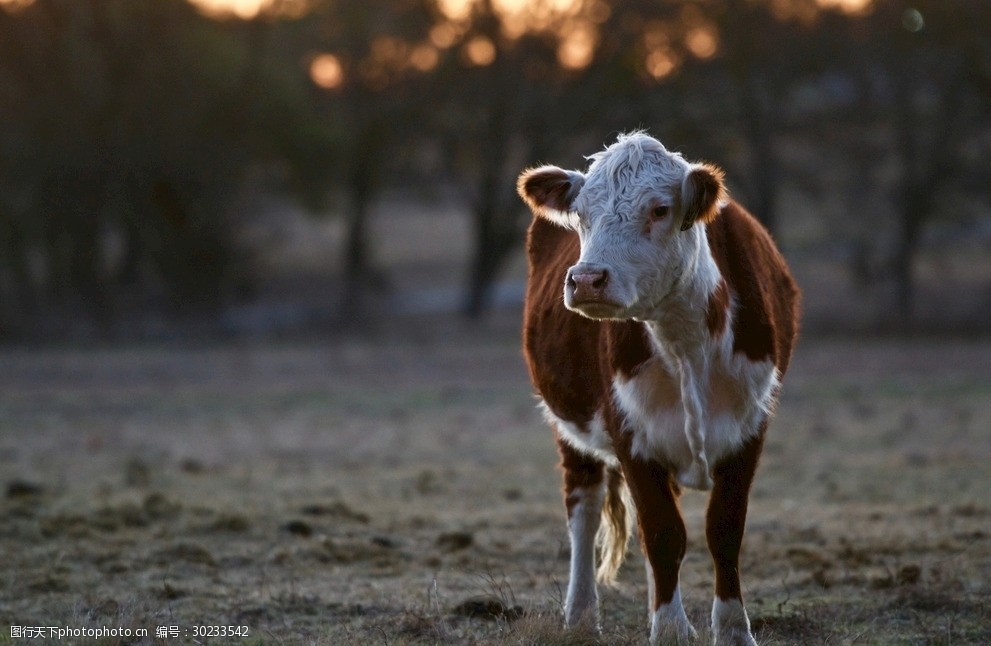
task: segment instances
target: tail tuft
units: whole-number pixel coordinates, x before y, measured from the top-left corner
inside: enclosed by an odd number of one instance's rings
[[[599,555],[599,565],[597,571],[597,581],[606,585],[615,585],[618,571],[625,559],[632,526],[632,506],[629,499],[629,492],[624,478],[618,467],[610,467],[608,471],[608,478],[605,499],[602,510],[602,520],[596,538]]]

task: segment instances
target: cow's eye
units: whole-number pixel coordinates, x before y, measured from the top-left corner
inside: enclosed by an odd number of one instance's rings
[[[667,216],[669,211],[669,206],[658,206],[653,208],[651,212],[651,218],[655,220],[659,220]]]

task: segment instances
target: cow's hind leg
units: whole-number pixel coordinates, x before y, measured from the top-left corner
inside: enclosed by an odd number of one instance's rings
[[[749,492],[756,468],[763,440],[763,428],[760,435],[748,441],[738,453],[716,465],[713,475],[714,484],[710,497],[706,519],[706,533],[708,546],[713,559],[715,571],[715,595],[712,611],[712,630],[716,646],[755,646],[756,642],[752,636],[749,619],[743,604],[739,572],[739,559],[746,518]]]
[[[564,493],[568,516],[568,528],[571,548],[570,559],[570,573],[565,606],[565,619],[568,627],[583,627],[598,630],[598,600],[596,586],[596,536],[599,529],[606,490],[603,462],[588,454],[577,450],[559,436],[558,443],[564,475]]]
[[[631,457],[622,464],[636,508],[641,543],[646,563],[649,594],[649,612],[652,644],[686,643],[697,634],[688,619],[682,604],[679,582],[680,566],[686,550],[687,542],[686,528],[678,505],[679,490],[668,470],[656,461],[643,461]]]

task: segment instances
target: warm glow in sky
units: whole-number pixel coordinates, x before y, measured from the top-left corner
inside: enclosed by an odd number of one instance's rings
[[[557,15],[573,13],[584,4],[583,0],[491,0],[496,11],[509,19],[511,29],[519,27],[521,14],[529,14]],[[211,15],[233,15],[243,18],[251,18],[278,0],[188,0]],[[435,0],[442,13],[452,20],[464,20],[469,17],[473,6],[479,0]],[[817,4],[825,8],[832,8],[849,13],[857,13],[865,10],[874,0],[817,0]],[[35,0],[0,0],[0,4],[17,5],[29,5]]]
[[[19,8],[23,8],[33,4],[34,0],[0,0],[0,4],[7,5],[13,7],[15,10]]]
[[[503,16],[515,17],[521,14],[573,14],[588,2],[581,0],[491,0],[493,8]],[[438,6],[443,14],[452,20],[465,20],[470,16],[472,8],[480,0],[436,0]],[[817,4],[823,8],[834,9],[849,13],[857,13],[866,10],[874,0],[816,0]],[[790,0],[776,0],[780,3],[786,3]]]
[[[430,30],[427,41],[412,44],[392,37],[378,37],[371,45],[371,54],[368,60],[348,66],[336,55],[329,53],[316,54],[309,60],[309,75],[316,86],[330,90],[340,87],[355,73],[372,85],[385,86],[390,76],[406,69],[428,72],[437,66],[442,50],[457,46],[463,63],[474,66],[488,66],[498,57],[498,44],[485,36],[475,36],[461,42],[473,13],[483,0],[433,0],[443,19]],[[609,18],[612,11],[610,0],[488,0],[501,21],[501,30],[503,38],[515,40],[527,33],[554,33],[558,40],[557,59],[565,69],[581,70],[592,63],[599,39],[599,26]],[[718,31],[697,5],[684,5],[678,24],[653,23],[646,25],[641,38],[643,61],[647,74],[657,80],[667,77],[681,66],[685,54],[679,54],[678,41],[686,52],[700,60],[716,56],[720,47]],[[269,9],[305,11],[307,0],[188,0],[210,16],[238,16],[247,20]],[[833,10],[853,15],[868,11],[874,0],[814,0],[821,9]],[[816,9],[788,0],[766,0],[777,14],[788,19],[814,16]],[[34,0],[0,0],[0,3],[29,3]]]
[[[318,86],[325,89],[333,89],[338,87],[344,82],[344,68],[339,58],[331,54],[325,53],[315,56],[312,60],[309,67],[311,80]]]
[[[502,35],[509,40],[517,39],[529,32],[551,32],[556,34],[559,40],[557,54],[560,65],[569,69],[581,69],[591,64],[598,38],[597,24],[603,22],[609,17],[611,10],[606,0],[490,0],[492,9],[500,17]],[[472,12],[482,0],[436,0],[440,13],[452,24],[464,24],[471,18]],[[495,44],[488,41],[480,42],[476,39],[464,45],[462,58],[474,65],[482,66],[490,64],[495,60],[497,54]]]
[[[824,8],[834,8],[844,12],[853,14],[863,12],[874,0],[817,0],[817,3]]]
[[[554,33],[558,39],[557,60],[564,68],[578,70],[591,64],[598,44],[599,26],[611,16],[610,0],[490,0],[492,9],[500,17],[502,36],[513,41],[529,32]],[[459,44],[474,10],[484,0],[433,0],[444,19],[432,28],[426,41],[419,43],[409,43],[390,37],[379,37],[372,43],[370,59],[359,65],[358,73],[371,83],[382,84],[390,75],[408,68],[427,73],[438,65],[441,51]],[[720,45],[718,32],[698,7],[690,4],[684,7],[677,30],[671,25],[653,23],[646,25],[641,37],[646,72],[655,79],[664,78],[677,69],[682,62],[673,41],[678,38],[690,54],[702,60],[717,55]],[[249,19],[269,10],[281,13],[300,14],[308,10],[309,0],[187,0],[209,16]],[[335,89],[342,85],[350,73],[341,59],[330,53],[318,53],[309,60],[309,73],[314,84],[325,89]],[[497,44],[485,36],[475,36],[460,44],[461,60],[470,65],[485,66],[494,62],[498,54]],[[814,0],[820,8],[858,15],[870,10],[873,0]],[[787,19],[795,16],[802,6],[790,0],[767,0],[775,11]],[[30,6],[36,0],[0,0],[0,4],[16,8]]]
[[[306,10],[306,0],[187,0],[192,4],[198,7],[205,13],[212,16],[234,16],[245,19],[253,18],[263,11],[277,5],[281,12],[291,13]]]
[[[270,4],[271,0],[189,0],[195,5],[212,15],[232,14],[242,18],[251,18],[258,14],[266,5]]]

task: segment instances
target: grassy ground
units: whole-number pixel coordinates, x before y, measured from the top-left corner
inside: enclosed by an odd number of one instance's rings
[[[13,638],[6,626],[147,629],[148,638],[104,636],[98,643],[199,643],[196,626],[247,626],[250,634],[206,640],[215,644],[640,644],[647,638],[642,559],[634,546],[616,588],[604,591],[602,638],[562,632],[559,609],[567,574],[567,543],[552,436],[539,419],[519,353],[513,315],[478,328],[425,319],[365,339],[183,347],[138,346],[102,349],[0,350],[0,547],[4,575],[0,583],[0,643],[97,643],[97,639]],[[991,342],[975,340],[851,340],[804,338],[792,366],[754,490],[742,569],[750,615],[761,644],[989,644],[991,636]],[[683,501],[691,540],[681,579],[687,610],[697,627],[704,628],[711,600],[711,567],[702,536],[703,495],[687,493]],[[182,636],[155,639],[156,629],[171,627]]]

